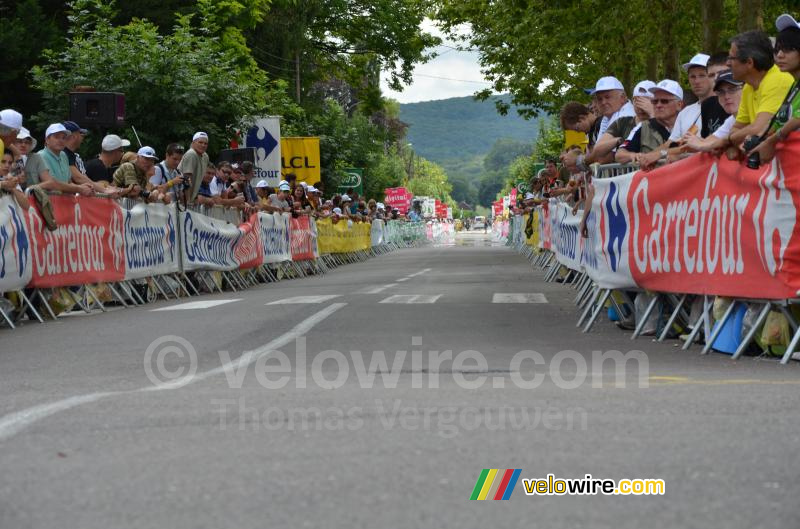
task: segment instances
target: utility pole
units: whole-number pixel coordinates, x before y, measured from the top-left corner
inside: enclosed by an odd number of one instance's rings
[[[295,82],[296,80],[296,101],[299,105],[301,95],[300,72],[300,53],[298,49],[295,56],[296,76]]]

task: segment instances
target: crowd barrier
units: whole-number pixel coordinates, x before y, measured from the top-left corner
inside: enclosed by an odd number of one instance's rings
[[[784,315],[791,329],[791,339],[780,360],[787,364],[800,341],[800,326],[790,307],[797,302],[800,285],[800,223],[796,222],[800,203],[800,140],[797,135],[782,145],[773,161],[754,171],[739,162],[702,154],[647,172],[617,165],[595,168],[594,198],[586,220],[587,238],[581,237],[580,226],[584,211],[573,213],[571,207],[554,199],[531,214],[511,218],[508,243],[546,271],[545,280],[571,284],[577,292],[575,302],[581,311],[578,326],[588,333],[604,307],[611,306],[619,316],[635,306],[630,296],[643,291],[647,296],[646,310],[637,317],[632,339],[637,338],[659,310],[666,318],[656,338],[662,342],[679,326],[688,332],[682,347],[687,350],[704,331],[703,355],[709,352],[736,315],[747,310],[755,316],[744,336],[736,337],[734,346],[727,350],[735,360],[743,354],[773,310]],[[726,298],[730,303],[716,322],[712,318],[714,298]],[[611,176],[627,168],[628,173]]]
[[[160,297],[170,299],[228,288],[235,291],[260,283],[324,273],[336,266],[359,261],[397,249],[428,243],[424,224],[376,220],[371,223],[353,223],[343,219],[335,224],[329,219],[316,220],[307,216],[292,217],[287,213],[254,213],[244,219],[240,211],[232,208],[149,204],[127,199],[50,194],[47,209],[58,226],[51,231],[38,204],[23,211],[10,194],[0,194],[0,294],[13,293],[20,305],[16,315],[17,320],[25,314],[42,322],[41,308],[55,320],[56,315],[46,294],[54,294],[47,289],[57,289],[87,313],[95,307],[105,311],[101,290],[122,306],[139,305]],[[10,327],[14,327],[14,315],[7,301],[0,305],[0,314]]]

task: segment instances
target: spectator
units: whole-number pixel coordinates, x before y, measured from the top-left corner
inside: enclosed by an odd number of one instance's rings
[[[153,173],[149,180],[149,189],[155,189],[163,195],[171,195],[172,199],[183,195],[183,185],[184,181],[183,176],[178,168],[181,160],[185,151],[184,147],[175,143],[171,143],[166,147],[164,160],[154,166]]]
[[[385,219],[385,213],[386,213],[385,209],[385,204],[381,202],[377,202],[379,203],[376,203],[376,209],[374,218],[377,219],[381,220]]]
[[[313,211],[319,211],[321,206],[321,202],[319,194],[319,190],[314,186],[309,186],[306,190],[307,198],[310,205]]]
[[[773,158],[776,145],[785,140],[788,135],[800,128],[800,24],[788,14],[783,14],[776,21],[776,26],[779,31],[776,39],[775,50],[775,58],[777,67],[783,72],[789,73],[796,80],[775,116],[774,122],[770,130],[771,135],[766,138],[755,150],[760,156],[761,163],[769,162]]]
[[[738,35],[731,40],[728,63],[734,78],[745,83],[737,116],[728,139],[730,144],[728,154],[730,158],[738,158],[742,151],[742,144],[748,136],[759,136],[765,133],[772,116],[777,112],[794,81],[790,73],[782,72],[774,65],[773,48],[767,35],[760,31],[750,31]]]
[[[270,202],[269,197],[273,192],[266,180],[260,180],[257,184],[255,188],[257,194],[259,198],[258,207],[260,210],[270,212],[279,211],[278,208],[273,207]]]
[[[701,120],[702,124],[700,135],[702,138],[706,138],[719,129],[731,114],[725,111],[715,90],[714,97],[706,98],[701,104]],[[712,84],[715,84],[719,74],[725,71],[730,71],[727,66],[727,52],[714,53],[709,59],[707,67],[708,77],[712,80]]]
[[[295,188],[292,194],[292,208],[294,213],[299,214],[308,214],[312,208],[306,196],[306,188],[301,185]]]
[[[89,182],[73,183],[67,156],[64,151],[68,131],[62,123],[53,123],[46,129],[45,140],[45,148],[38,152],[47,170],[38,174],[44,190],[57,191],[65,193],[79,193],[85,196],[90,196],[94,194],[93,186]]]
[[[717,74],[714,89],[720,104],[724,110],[730,115],[723,124],[707,138],[702,138],[696,135],[688,135],[685,139],[684,150],[700,152],[711,152],[721,150],[729,143],[727,139],[735,121],[741,98],[743,83],[734,79],[730,70]]]
[[[270,205],[277,209],[275,211],[284,212],[291,212],[292,208],[290,204],[290,195],[291,189],[290,184],[285,180],[283,180],[279,183],[278,192],[269,196]]]
[[[619,118],[625,116],[635,116],[634,106],[627,99],[622,83],[616,78],[612,76],[607,76],[598,80],[593,95],[596,102],[597,108],[602,117],[597,136],[598,140],[602,136],[610,125]]]
[[[655,117],[643,123],[630,140],[626,140],[617,152],[616,160],[621,163],[636,162],[646,168],[651,166],[660,160],[666,160],[667,151],[660,148],[668,138],[683,104],[683,91],[679,84],[672,80],[666,79],[661,81],[654,87],[650,89],[654,96],[653,100]]]
[[[67,138],[64,151],[69,161],[70,171],[74,179],[78,174],[82,175],[86,175],[84,163],[80,156],[77,152],[80,148],[86,135],[88,134],[88,130],[81,127],[73,121],[65,121],[63,124],[70,134]]]
[[[21,183],[24,182],[24,172],[21,178],[11,174],[11,169],[15,159],[15,155],[10,149],[6,148],[3,152],[0,162],[0,189],[14,195],[15,200],[23,210],[27,210],[30,206],[27,198],[21,187]]]
[[[245,202],[253,206],[257,205],[259,201],[258,196],[251,184],[250,179],[244,171],[245,164],[250,164],[252,169],[252,164],[249,162],[244,162],[241,167],[236,164],[232,165],[234,180],[235,180],[231,185],[231,191],[244,199]]]
[[[297,177],[295,173],[288,173],[286,176],[284,181],[286,181],[289,185],[292,193],[297,184]]]
[[[210,162],[207,151],[209,141],[208,136],[205,132],[196,132],[193,136],[191,147],[184,155],[179,166],[179,170],[192,186],[185,192],[190,200],[193,201],[197,195],[208,166]]]
[[[113,173],[113,184],[117,187],[126,187],[130,189],[128,196],[135,197],[141,197],[148,201],[159,200],[163,198],[161,193],[157,192],[151,193],[147,191],[150,176],[154,173],[154,166],[158,159],[155,151],[152,147],[144,146],[137,151],[135,161],[122,163],[118,169]]]
[[[6,148],[10,149],[16,161],[19,155],[15,143],[17,137],[22,127],[23,118],[20,113],[12,109],[5,109],[0,112],[0,153],[4,152]]]
[[[113,174],[119,166],[126,147],[130,146],[130,142],[126,139],[122,139],[117,135],[111,134],[105,136],[101,143],[101,153],[95,158],[85,163],[85,168],[86,174],[93,182],[104,182],[111,183],[113,179]]]
[[[254,179],[254,164],[250,161],[244,161],[241,165],[241,169],[242,173],[240,181],[242,182],[242,187],[244,190],[244,194],[246,201],[252,205],[257,204],[259,200],[251,181]]]
[[[15,144],[23,162],[23,166],[27,162],[27,158],[30,153],[32,153],[37,145],[36,139],[32,137],[28,129],[21,127],[16,139]]]
[[[226,161],[218,162],[217,169],[217,173],[212,180],[210,186],[213,196],[222,196],[226,198],[230,187],[232,172],[231,164]]]

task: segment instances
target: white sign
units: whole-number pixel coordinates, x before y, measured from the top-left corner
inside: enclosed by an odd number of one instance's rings
[[[257,119],[254,126],[248,131],[244,141],[245,148],[255,148],[255,181],[265,179],[270,186],[276,187],[279,183],[281,176],[280,118],[276,116],[268,116]]]
[[[28,235],[23,213],[12,196],[5,194],[0,197],[0,293],[15,290],[21,289],[31,280],[32,272],[30,240]]]

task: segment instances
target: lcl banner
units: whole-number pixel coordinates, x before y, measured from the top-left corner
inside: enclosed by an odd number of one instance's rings
[[[321,180],[320,159],[320,141],[319,137],[283,137],[281,140],[281,158],[282,172],[284,177],[290,173],[294,173],[297,177],[298,183],[304,181],[311,185],[317,184]]]
[[[34,206],[28,210],[28,232],[30,240],[33,270],[30,286],[40,288],[118,281],[125,279],[125,249],[122,210],[115,202],[106,198],[90,198],[63,195],[49,197],[58,228],[54,231],[48,230],[40,213]]]
[[[586,244],[593,249],[593,255],[583,259],[585,268],[605,289],[637,285],[648,290],[752,298],[783,299],[796,297],[800,286],[800,226],[797,221],[800,193],[800,141],[796,136],[782,146],[773,162],[753,170],[738,162],[706,155],[698,155],[650,172],[638,172],[609,179],[595,180],[595,194],[588,226],[590,236]]]
[[[32,276],[31,245],[25,223],[25,214],[11,195],[3,194],[0,198],[0,293],[21,289],[28,284]]]

